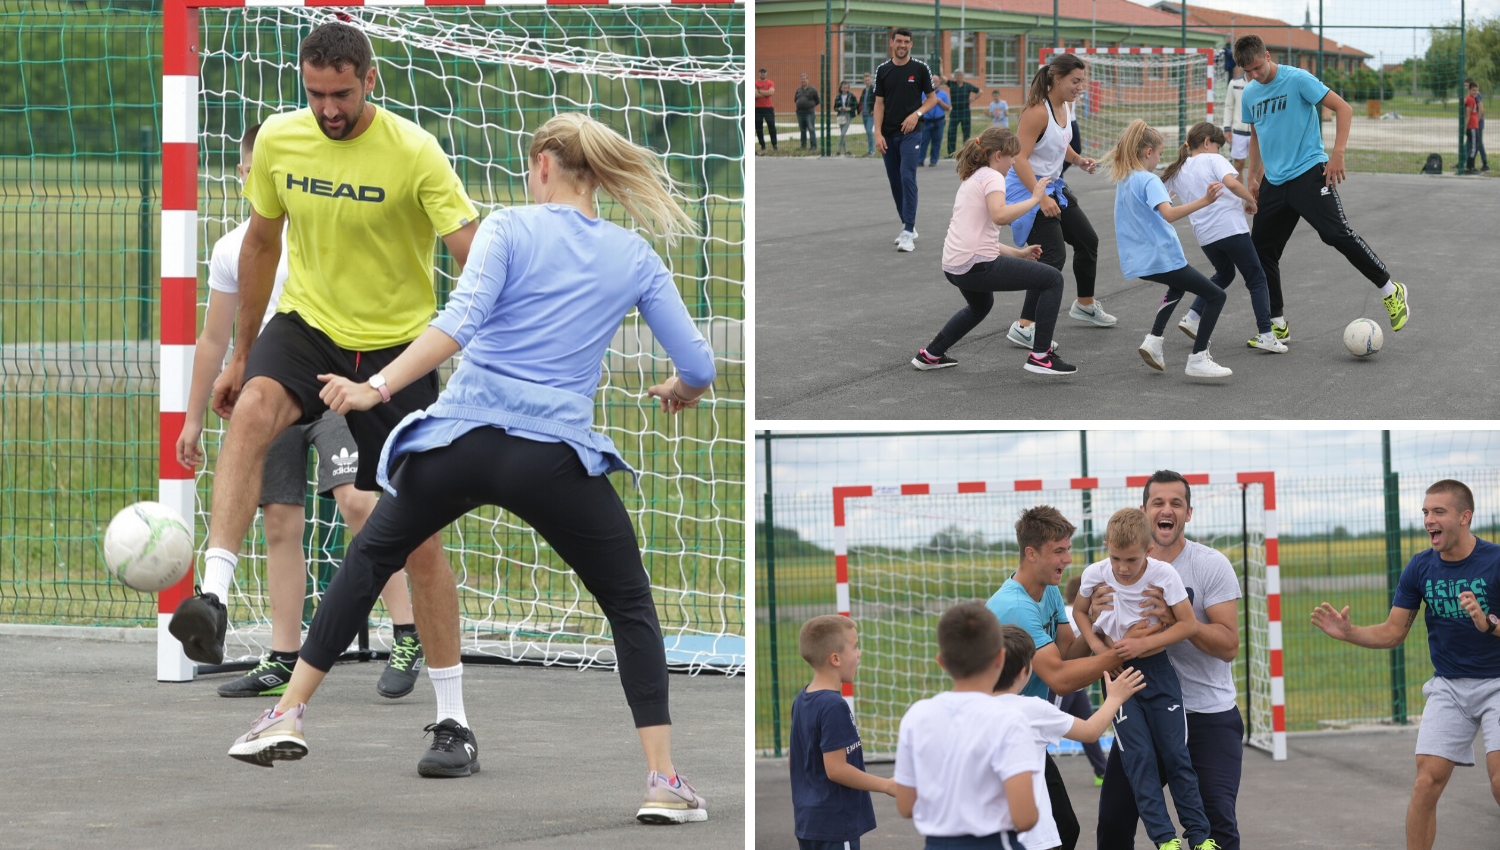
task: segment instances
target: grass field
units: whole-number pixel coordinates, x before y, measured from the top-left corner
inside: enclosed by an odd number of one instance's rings
[[[1328,638],[1309,622],[1311,610],[1323,601],[1351,607],[1350,617],[1362,625],[1384,620],[1390,608],[1384,581],[1384,538],[1368,538],[1284,541],[1280,545],[1287,730],[1299,731],[1385,721],[1392,716],[1392,662],[1398,656],[1406,668],[1404,693],[1408,714],[1418,716],[1423,704],[1421,686],[1431,675],[1424,624],[1419,618],[1401,651],[1367,651]],[[928,588],[912,576],[883,572],[875,579],[851,554],[854,617],[860,621],[863,658],[857,691],[862,731],[876,752],[894,742],[895,724],[912,701],[947,687],[945,677],[934,661],[936,620],[947,606],[967,598],[987,598],[1015,568],[1014,556],[940,569],[941,585]],[[773,750],[773,721],[771,709],[771,636],[775,631],[783,747],[791,699],[806,682],[809,671],[796,652],[798,628],[807,617],[835,611],[832,556],[775,559],[777,620],[773,631],[768,620],[765,564],[757,557],[757,652],[756,749],[764,753]],[[1244,711],[1245,669],[1249,640],[1241,628],[1241,654],[1233,667]],[[1424,534],[1407,532],[1402,538],[1402,564],[1428,543]],[[1240,570],[1237,547],[1225,552]],[[877,592],[858,589],[861,581],[868,586],[878,584]],[[1079,564],[1066,575],[1082,572]]]

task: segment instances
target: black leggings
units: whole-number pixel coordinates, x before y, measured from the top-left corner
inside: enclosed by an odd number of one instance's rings
[[[1039,261],[1061,272],[1066,262],[1065,244],[1074,248],[1073,273],[1077,282],[1077,298],[1094,297],[1098,250],[1098,237],[1070,190],[1066,188],[1060,190],[1069,203],[1057,217],[1049,217],[1038,212],[1027,239],[1027,245],[1039,245],[1044,249]],[[1036,318],[1023,312],[1022,318],[1030,321]]]
[[[1168,288],[1153,324],[1152,335],[1161,337],[1168,321],[1186,291],[1200,296],[1206,301],[1192,353],[1197,353],[1207,349],[1214,327],[1226,300],[1225,292],[1190,265],[1169,272],[1143,276],[1143,279],[1165,284]]]
[[[993,292],[1027,290],[1022,315],[1035,320],[1033,352],[1043,356],[1049,351],[1062,296],[1063,281],[1061,273],[1052,267],[1034,261],[1002,256],[992,260],[978,263],[962,276],[944,272],[949,281],[958,288],[968,303],[952,316],[926,349],[929,354],[939,356],[979,324],[988,314],[994,303]]]
[[[361,532],[351,542],[344,563],[328,587],[310,627],[299,658],[325,672],[357,635],[385,584],[419,545],[467,512],[487,504],[502,507],[530,525],[578,575],[610,623],[621,681],[637,727],[670,724],[665,649],[647,573],[643,567],[635,531],[621,500],[605,476],[589,476],[574,450],[565,443],[544,443],[513,436],[498,428],[482,427],[465,434],[450,445],[406,456],[391,482],[399,495],[383,495]]]

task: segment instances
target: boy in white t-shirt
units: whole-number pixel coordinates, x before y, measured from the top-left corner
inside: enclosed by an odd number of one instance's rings
[[[1058,744],[1063,738],[1086,743],[1096,742],[1109,727],[1112,716],[1130,696],[1145,687],[1144,676],[1130,667],[1112,679],[1106,672],[1106,698],[1100,708],[1087,720],[1078,719],[1056,707],[1046,700],[1020,694],[1031,675],[1031,665],[1035,652],[1035,642],[1027,631],[1018,626],[1006,624],[1001,626],[1002,641],[1005,652],[1004,666],[995,687],[998,700],[1024,717],[1030,726],[1039,759],[1044,759],[1048,744]],[[1044,775],[1036,773],[1033,780],[1033,790],[1038,804],[1039,814],[1037,825],[1019,836],[1026,850],[1051,850],[1061,846],[1061,838],[1051,813]]]
[[[1073,609],[1077,626],[1097,655],[1112,650],[1146,676],[1146,688],[1130,697],[1114,717],[1116,738],[1141,818],[1153,843],[1161,850],[1180,850],[1182,845],[1165,805],[1158,765],[1160,759],[1189,846],[1197,850],[1216,850],[1218,844],[1209,837],[1210,827],[1203,809],[1197,778],[1187,748],[1186,711],[1182,708],[1181,685],[1165,648],[1194,636],[1198,624],[1184,585],[1172,565],[1146,557],[1151,532],[1145,513],[1136,507],[1117,511],[1108,522],[1105,537],[1110,558],[1088,566],[1081,577],[1081,591]],[[1148,637],[1124,637],[1129,627],[1142,619],[1157,623],[1155,616],[1142,617],[1142,604],[1148,584],[1162,588],[1164,598],[1178,622]],[[1101,581],[1114,591],[1114,609],[1101,615],[1097,624],[1089,617],[1089,597]]]
[[[897,810],[903,817],[912,817],[918,832],[926,837],[926,848],[988,848],[992,850],[1024,850],[1017,833],[1034,828],[1039,820],[1033,776],[1042,776],[1044,763],[1032,741],[1032,734],[1024,717],[990,694],[1004,667],[1005,655],[998,618],[980,602],[967,602],[948,609],[938,624],[939,663],[953,679],[953,689],[916,702],[904,715],[899,726],[895,773]]]
[[[1189,216],[1195,237],[1217,273],[1210,280],[1221,289],[1225,289],[1234,281],[1236,269],[1244,276],[1257,323],[1258,336],[1248,340],[1248,347],[1267,352],[1285,353],[1288,347],[1274,335],[1266,277],[1250,236],[1246,213],[1255,214],[1256,206],[1248,190],[1238,179],[1238,170],[1219,153],[1225,137],[1221,129],[1210,122],[1200,122],[1191,128],[1175,162],[1168,166],[1161,178],[1170,191],[1180,198],[1200,197],[1211,183],[1220,182],[1227,191],[1212,203]],[[1188,337],[1196,339],[1201,315],[1207,304],[1200,296],[1178,326]]]

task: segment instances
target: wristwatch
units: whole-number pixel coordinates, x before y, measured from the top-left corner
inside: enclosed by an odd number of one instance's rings
[[[1497,628],[1500,628],[1500,616],[1491,613],[1488,618],[1490,622],[1490,627],[1486,630],[1486,634],[1493,634]]]
[[[379,392],[384,402],[390,402],[392,397],[390,392],[387,386],[387,382],[383,375],[376,373],[368,382],[371,387]]]

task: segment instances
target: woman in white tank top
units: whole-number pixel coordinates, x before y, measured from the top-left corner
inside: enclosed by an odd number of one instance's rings
[[[1097,235],[1072,194],[1060,179],[1065,161],[1092,175],[1097,163],[1070,149],[1075,100],[1088,84],[1087,64],[1073,54],[1057,54],[1035,74],[1017,129],[1022,148],[1008,177],[1007,196],[1031,193],[1039,178],[1054,178],[1033,217],[1016,220],[1012,227],[1018,243],[1042,246],[1041,262],[1062,271],[1066,261],[1066,245],[1074,248],[1073,270],[1078,290],[1068,316],[1106,328],[1117,323],[1094,298],[1098,245]],[[1023,312],[1020,320],[1012,325],[1006,337],[1015,345],[1032,348],[1034,317]]]

